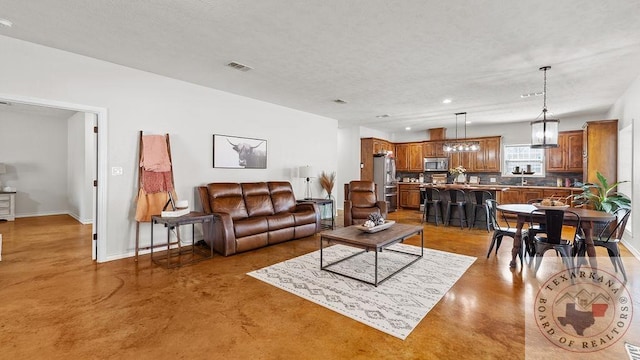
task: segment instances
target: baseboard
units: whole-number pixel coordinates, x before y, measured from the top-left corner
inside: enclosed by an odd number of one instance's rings
[[[621,240],[621,242],[640,262],[640,251],[634,247],[630,244],[629,240],[632,239],[632,234],[627,230],[625,230],[623,236]]]

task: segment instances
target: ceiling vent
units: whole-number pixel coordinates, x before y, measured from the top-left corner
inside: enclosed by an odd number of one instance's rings
[[[237,70],[239,70],[245,72],[246,72],[253,69],[253,68],[243,64],[236,62],[231,62],[226,65]]]
[[[332,101],[336,103],[339,104],[346,104],[347,102],[341,99],[336,99]]]
[[[4,101],[0,101],[0,105],[12,106],[11,105],[11,103],[9,102]]]

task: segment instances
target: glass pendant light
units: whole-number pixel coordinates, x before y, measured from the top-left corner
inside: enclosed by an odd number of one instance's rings
[[[547,119],[546,115],[548,111],[546,104],[547,84],[546,72],[552,67],[550,66],[544,66],[538,69],[544,72],[544,93],[543,91],[544,100],[542,114],[543,112],[543,119],[534,121],[531,122],[531,148],[553,148],[558,147],[558,131],[559,119]]]
[[[449,153],[460,152],[474,152],[480,150],[480,145],[479,141],[467,140],[466,135],[466,112],[455,113],[456,119],[456,141],[452,142],[448,142],[444,143],[443,148],[444,151]],[[458,124],[458,115],[464,115],[465,126],[464,127],[464,138],[459,140],[457,132]]]

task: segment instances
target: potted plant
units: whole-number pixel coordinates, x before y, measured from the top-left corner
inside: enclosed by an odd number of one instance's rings
[[[629,181],[621,181],[613,184],[609,184],[606,178],[599,172],[596,173],[598,182],[594,184],[590,183],[584,184],[582,187],[583,192],[574,196],[574,200],[581,203],[579,206],[587,205],[596,210],[603,211],[610,213],[614,212],[619,208],[628,208],[631,206],[631,202],[630,198],[623,194],[615,191],[618,185]]]
[[[449,169],[449,173],[454,176],[454,183],[466,183],[466,172],[467,170],[461,165],[454,168]]]

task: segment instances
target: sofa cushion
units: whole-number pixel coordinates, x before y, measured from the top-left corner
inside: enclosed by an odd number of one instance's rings
[[[275,213],[289,212],[293,212],[295,208],[296,204],[295,196],[294,196],[291,184],[288,182],[269,182],[268,184]]]
[[[241,184],[245,203],[249,217],[262,216],[270,215],[274,214],[274,210],[270,194],[269,189],[266,183],[263,182],[259,183],[245,183]]]
[[[269,231],[272,231],[295,226],[295,222],[294,217],[291,213],[283,213],[279,214],[272,215],[267,217],[268,227]]]
[[[212,212],[227,213],[231,216],[233,220],[247,218],[248,214],[244,200],[241,186],[237,183],[211,183],[207,185],[209,197],[209,202]]]
[[[261,233],[268,233],[268,223],[266,217],[251,217],[239,220],[234,220],[234,227],[235,235],[236,239],[248,236]]]
[[[314,211],[310,210],[304,210],[306,211],[301,211],[293,213],[293,214],[295,221],[295,225],[297,226],[307,224],[315,224],[317,220],[317,215]]]

